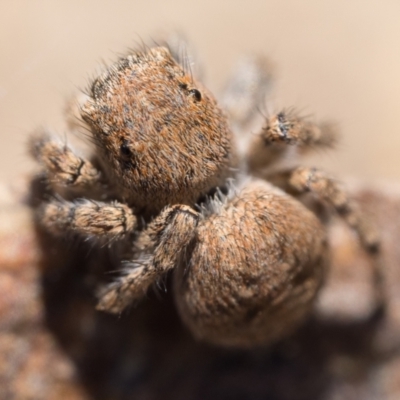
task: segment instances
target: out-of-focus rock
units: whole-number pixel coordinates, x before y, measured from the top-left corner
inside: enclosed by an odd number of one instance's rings
[[[42,299],[41,272],[39,266],[43,250],[39,244],[29,207],[25,204],[25,197],[22,188],[27,188],[26,182],[22,181],[19,185],[12,187],[1,186],[0,191],[0,399],[84,399],[84,389],[80,387],[74,364],[64,353],[51,333],[46,327],[45,318],[46,311]]]
[[[400,233],[400,197],[389,190],[357,190],[356,195],[381,229],[383,237],[384,282],[387,310],[385,315],[376,314],[373,271],[370,260],[360,248],[352,232],[338,221],[330,225],[333,264],[316,306],[315,315],[295,334],[270,349],[251,351],[226,351],[195,342],[181,325],[169,293],[150,293],[146,300],[120,318],[96,312],[94,294],[100,282],[111,278],[106,272],[115,269],[115,260],[112,252],[70,239],[56,240],[38,229],[32,219],[26,181],[21,181],[12,188],[2,185],[0,191],[0,399],[205,399],[257,399],[272,398],[282,400],[330,399],[400,399],[400,247],[396,244]]]

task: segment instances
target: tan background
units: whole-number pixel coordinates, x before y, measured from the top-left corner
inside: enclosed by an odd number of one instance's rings
[[[243,52],[256,52],[269,55],[278,67],[278,80],[276,88],[276,103],[281,106],[297,106],[305,113],[336,120],[340,124],[343,137],[338,152],[324,154],[319,157],[326,168],[342,175],[377,179],[388,178],[400,181],[400,77],[400,0],[286,0],[252,0],[240,1],[204,0],[196,2],[185,0],[162,1],[80,0],[57,1],[53,0],[0,0],[0,46],[1,52],[0,75],[0,179],[14,176],[30,169],[32,165],[25,155],[25,141],[29,132],[39,125],[48,125],[65,134],[62,122],[62,111],[66,98],[85,85],[101,60],[112,60],[115,55],[143,39],[147,40],[161,29],[177,29],[186,33],[194,44],[207,68],[207,81],[212,90],[220,87],[234,60]]]

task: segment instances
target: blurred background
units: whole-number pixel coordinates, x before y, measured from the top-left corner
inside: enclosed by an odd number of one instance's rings
[[[38,126],[49,126],[64,136],[63,112],[66,100],[83,88],[101,62],[114,60],[117,54],[164,31],[176,30],[184,33],[193,44],[206,70],[206,83],[214,92],[221,88],[235,60],[243,53],[256,53],[268,55],[276,65],[277,79],[274,96],[277,106],[295,106],[305,114],[336,121],[341,129],[342,139],[337,151],[319,155],[318,164],[343,177],[357,177],[370,180],[400,180],[400,78],[400,2],[396,0],[306,0],[253,0],[239,1],[205,0],[194,2],[183,0],[117,0],[57,0],[2,0],[0,6],[0,180],[10,179],[30,170],[33,164],[26,155],[26,137]]]

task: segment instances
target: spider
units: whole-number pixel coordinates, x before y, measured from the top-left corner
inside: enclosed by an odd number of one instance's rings
[[[329,124],[317,124],[290,111],[284,110],[266,117],[257,134],[249,133],[257,108],[269,89],[270,77],[269,67],[261,59],[247,60],[234,75],[223,96],[224,112],[212,95],[168,47],[157,46],[134,52],[120,59],[92,82],[87,96],[80,106],[81,119],[88,127],[93,150],[87,159],[45,130],[30,137],[30,152],[40,164],[47,181],[58,195],[41,205],[37,212],[38,221],[52,234],[62,236],[70,232],[81,238],[91,238],[112,247],[121,242],[129,245],[130,256],[121,276],[100,291],[98,309],[117,314],[144,296],[149,287],[173,270],[173,290],[176,306],[183,321],[196,338],[218,345],[232,347],[250,347],[270,344],[291,332],[309,315],[329,263],[329,245],[319,203],[329,210],[335,210],[354,229],[366,251],[374,257],[379,253],[379,237],[355,203],[335,180],[318,169],[300,166],[288,167],[280,163],[296,150],[299,155],[314,148],[331,148],[335,142],[335,132]],[[307,199],[306,192],[312,195],[313,205]]]

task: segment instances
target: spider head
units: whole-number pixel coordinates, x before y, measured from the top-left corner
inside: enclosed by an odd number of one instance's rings
[[[165,47],[151,48],[148,52],[135,53],[120,60],[92,83],[90,99],[83,105],[81,112],[82,118],[90,125],[94,140],[98,145],[99,157],[105,169],[121,187],[140,203],[145,203],[155,198],[163,198],[162,206],[178,202],[189,203],[218,183],[229,167],[231,155],[231,136],[226,119],[211,94],[176,62]]]

